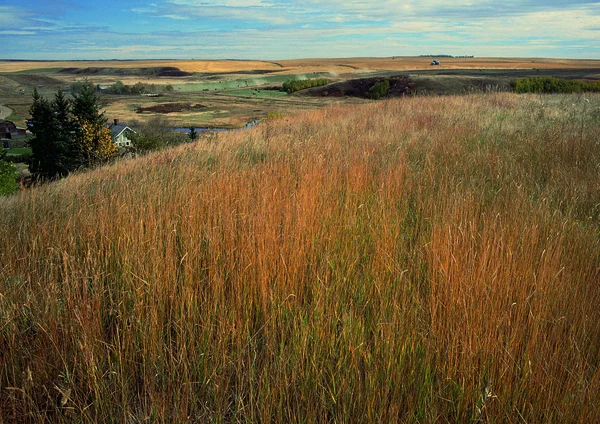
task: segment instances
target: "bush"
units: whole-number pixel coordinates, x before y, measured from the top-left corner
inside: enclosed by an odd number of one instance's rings
[[[330,82],[324,78],[318,78],[316,79],[309,79],[299,80],[295,79],[293,80],[289,80],[283,83],[282,89],[289,94],[298,91],[309,88],[327,85]]]
[[[4,160],[2,158],[3,155],[0,155],[0,196],[3,196],[11,194],[17,191],[19,187],[17,181],[17,174],[15,165]]]
[[[163,117],[155,117],[144,123],[135,122],[131,124],[136,130],[129,135],[132,142],[132,150],[138,153],[144,153],[155,150],[159,150],[166,147],[176,145],[188,141],[188,135],[181,133],[173,132],[174,125],[167,119]]]
[[[142,94],[148,92],[152,92],[154,88],[152,85],[148,85],[144,83],[140,82],[137,83],[132,86],[127,85],[120,81],[117,81],[104,91],[108,94],[119,95],[138,94]]]
[[[513,88],[516,93],[546,93],[550,94],[555,93],[567,93],[590,92],[600,92],[600,81],[592,81],[564,79],[553,77],[529,77],[527,78],[518,78],[513,83]]]
[[[367,96],[372,99],[378,100],[385,96],[389,92],[390,88],[390,82],[388,78],[384,80],[376,83],[371,87]]]
[[[14,163],[24,163],[29,164],[32,158],[32,153],[22,153],[24,154],[12,155],[8,155],[3,159],[7,162]]]

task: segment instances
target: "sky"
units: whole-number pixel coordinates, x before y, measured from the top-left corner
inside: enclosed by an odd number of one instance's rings
[[[128,59],[283,59],[333,57],[437,55],[441,54],[495,57],[544,57],[600,59],[600,1],[580,0],[382,0],[374,1],[352,0],[148,0],[1,0],[0,5],[0,42],[3,52],[0,59],[63,60]]]

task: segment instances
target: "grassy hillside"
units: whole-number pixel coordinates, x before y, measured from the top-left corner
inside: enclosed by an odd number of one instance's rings
[[[0,421],[179,422],[594,422],[600,418],[600,172],[600,96],[522,96],[504,93],[456,97],[406,98],[359,106],[330,108],[263,123],[250,131],[231,133],[83,174],[0,201]]]

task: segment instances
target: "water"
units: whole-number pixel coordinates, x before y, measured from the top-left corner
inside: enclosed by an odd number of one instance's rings
[[[235,128],[231,129],[225,128],[204,128],[200,127],[195,129],[196,133],[217,132],[215,133],[226,132],[230,132],[241,131],[246,130],[252,128],[262,121],[260,120],[253,120],[248,123],[244,126],[240,128]],[[189,133],[191,132],[190,128],[177,127],[172,129],[174,130],[172,131],[184,133]]]

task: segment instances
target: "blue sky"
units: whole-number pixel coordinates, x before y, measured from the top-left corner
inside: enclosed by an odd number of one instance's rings
[[[430,54],[531,57],[555,57],[600,59],[600,1],[578,0],[457,0],[453,1],[425,0],[334,0],[328,1],[302,0],[128,0],[3,0],[0,4],[0,43],[5,59],[134,59],[157,58],[198,59],[282,59],[310,57],[396,56]]]

